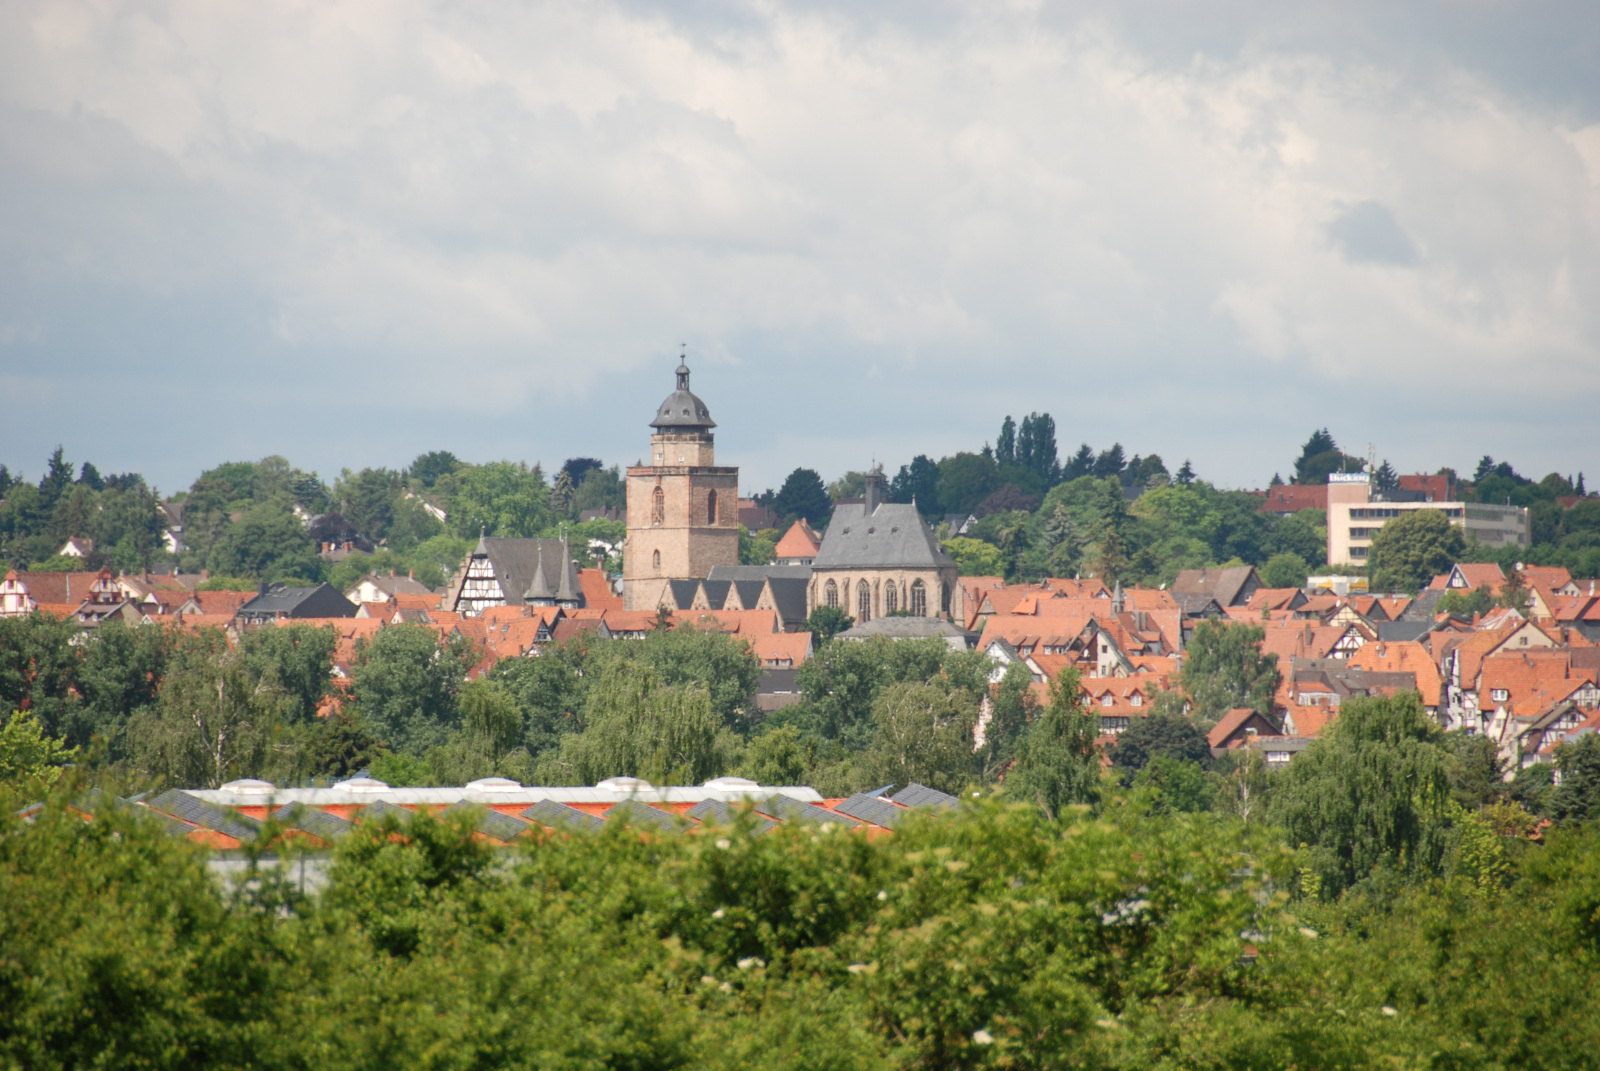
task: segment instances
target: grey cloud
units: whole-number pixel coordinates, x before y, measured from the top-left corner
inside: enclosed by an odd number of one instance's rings
[[[1414,244],[1386,206],[1374,201],[1363,201],[1345,207],[1328,226],[1328,236],[1348,261],[1406,266],[1416,263],[1417,252]]]

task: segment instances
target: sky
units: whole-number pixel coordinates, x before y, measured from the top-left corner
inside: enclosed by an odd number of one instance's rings
[[[797,465],[838,474],[992,443],[1004,416],[1051,412],[1064,457],[1081,443],[1161,456],[1223,486],[1260,488],[1324,425],[1347,451],[1390,460],[1399,471],[1469,470],[1486,452],[1528,475],[1600,473],[1600,11],[1594,0],[1085,0],[1081,2],[571,2],[6,0],[0,7],[0,461],[37,479],[54,446],[107,472],[137,471],[172,493],[216,463],[280,454],[326,478],[444,448],[469,461],[639,460],[681,351],[718,425],[718,461],[739,466],[745,491],[775,486]]]

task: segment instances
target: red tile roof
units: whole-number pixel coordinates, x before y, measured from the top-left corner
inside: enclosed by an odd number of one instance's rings
[[[775,557],[779,559],[798,558],[814,558],[820,548],[820,539],[803,517],[793,524],[776,545]]]

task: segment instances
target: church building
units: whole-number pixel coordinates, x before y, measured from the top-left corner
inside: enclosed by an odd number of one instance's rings
[[[738,468],[716,466],[712,428],[716,427],[704,402],[689,390],[690,370],[682,361],[676,371],[676,388],[662,403],[652,424],[649,463],[632,466],[626,470],[627,526],[623,593],[625,609],[648,611],[676,607],[671,581],[706,579],[715,566],[738,566]]]
[[[900,613],[918,617],[948,616],[958,568],[913,504],[899,504],[884,502],[884,477],[881,466],[874,466],[867,475],[863,502],[837,505],[812,564],[807,597],[807,613],[819,606],[843,608],[859,626],[881,616]]]

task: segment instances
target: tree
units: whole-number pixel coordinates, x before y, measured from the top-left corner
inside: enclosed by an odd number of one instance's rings
[[[978,752],[982,781],[989,783],[999,780],[1015,758],[1018,741],[1030,722],[1037,717],[1038,705],[1032,691],[1032,675],[1025,663],[1013,662],[1007,669],[989,701],[989,718],[983,726],[983,740]]]
[[[1155,755],[1133,778],[1132,787],[1151,792],[1152,813],[1199,813],[1211,810],[1218,791],[1218,782],[1198,761],[1178,759],[1169,755]]]
[[[966,695],[933,684],[903,683],[886,686],[874,700],[872,715],[874,730],[872,743],[861,759],[868,779],[875,784],[890,783],[900,784],[921,783],[951,794],[959,794],[974,777],[973,727],[977,716]]]
[[[779,490],[772,508],[785,520],[803,518],[815,525],[825,524],[831,515],[832,505],[820,475],[814,470],[806,468],[797,468],[790,473]]]
[[[872,708],[879,690],[893,683],[928,683],[943,673],[952,653],[939,639],[895,641],[876,636],[864,642],[832,643],[823,646],[797,670],[796,679],[804,701],[795,708],[797,725],[820,739],[839,742],[849,751],[859,751],[869,745],[873,735]]]
[[[1587,821],[1600,815],[1600,737],[1591,732],[1575,740],[1562,743],[1555,751],[1555,764],[1561,779],[1549,795],[1549,814],[1558,821],[1573,822]]]
[[[558,475],[549,497],[549,503],[551,511],[558,517],[567,518],[571,516],[571,506],[574,499],[576,490],[569,472],[563,469]]]
[[[1347,456],[1341,452],[1327,428],[1313,432],[1303,447],[1300,456],[1295,463],[1295,483],[1304,485],[1325,483],[1329,473],[1345,471],[1356,471],[1360,464],[1360,459]]]
[[[248,671],[241,651],[231,650],[220,629],[206,628],[180,639],[174,648],[156,706],[136,713],[128,725],[129,750],[138,766],[168,785],[214,787],[233,779],[260,775],[274,730],[278,696],[270,687],[259,685]]]
[[[839,633],[848,629],[854,624],[854,618],[848,615],[843,608],[818,605],[809,615],[806,622],[806,630],[812,634],[814,643],[819,648]]]
[[[1264,654],[1259,650],[1266,633],[1258,626],[1204,620],[1197,625],[1187,646],[1182,669],[1182,684],[1194,702],[1197,714],[1207,721],[1215,721],[1230,709],[1250,706],[1263,714],[1270,714],[1274,694],[1281,678],[1275,654]]]
[[[643,642],[623,646],[624,652],[650,666],[661,684],[669,686],[697,687],[704,690],[721,726],[742,732],[747,730],[755,717],[754,701],[762,673],[762,665],[745,641],[715,629],[702,629],[681,625],[675,628],[653,632]]]
[[[591,688],[584,732],[562,739],[559,758],[547,755],[538,768],[569,784],[592,784],[613,776],[639,776],[656,784],[696,784],[716,774],[718,725],[707,691],[698,685],[674,687],[662,685],[652,667],[630,660],[620,660],[609,666]]]
[[[1112,447],[1102,452],[1097,456],[1092,474],[1098,478],[1115,478],[1121,482],[1126,465],[1123,449],[1119,443],[1115,443]]]
[[[38,486],[40,493],[40,508],[44,514],[49,515],[54,509],[58,501],[69,489],[74,482],[72,465],[65,460],[63,447],[58,445],[47,462],[47,469]]]
[[[285,724],[307,723],[316,719],[322,701],[328,695],[338,637],[333,628],[293,624],[287,626],[258,628],[244,632],[240,645],[246,665],[255,679],[275,692],[281,699],[281,718]]]
[[[97,737],[107,745],[111,759],[126,758],[125,728],[133,716],[156,705],[177,631],[156,626],[130,625],[114,619],[102,623],[81,643],[82,659],[77,675],[77,685],[82,701],[62,729],[69,742],[84,747]]]
[[[999,465],[1016,464],[1017,445],[1016,425],[1009,413],[1004,419],[995,445],[995,459]]]
[[[1280,552],[1271,556],[1262,568],[1261,573],[1262,583],[1269,588],[1298,588],[1305,586],[1309,572],[1309,567],[1305,559],[1292,552]]]
[[[1127,729],[1118,734],[1108,752],[1113,764],[1130,778],[1156,758],[1163,757],[1182,762],[1208,763],[1211,757],[1206,735],[1189,719],[1179,714],[1163,712],[1132,719]]]
[[[1406,877],[1425,877],[1441,871],[1450,842],[1450,786],[1448,754],[1441,742],[1442,734],[1423,709],[1417,692],[1409,692],[1387,698],[1354,698],[1346,701],[1333,725],[1296,758],[1284,775],[1285,781],[1274,799],[1274,811],[1292,843],[1307,845],[1308,869],[1322,898],[1331,899],[1381,869]]]
[[[420,757],[433,747],[445,744],[460,723],[459,695],[474,657],[471,641],[459,636],[443,640],[432,627],[421,625],[395,625],[380,630],[369,640],[358,640],[351,679],[350,694],[352,706],[388,747]]]
[[[353,475],[347,471],[334,489],[340,512],[347,517],[359,532],[374,543],[388,538],[396,517],[396,501],[404,486],[402,474],[386,469],[366,468]]]
[[[992,457],[979,453],[959,452],[938,462],[939,475],[937,498],[943,510],[953,513],[967,514],[1000,486],[999,472]]]
[[[1321,510],[1301,510],[1282,518],[1268,518],[1268,528],[1261,549],[1269,558],[1277,554],[1288,553],[1296,555],[1310,568],[1324,566],[1327,561],[1327,543],[1326,512]]]
[[[1388,493],[1393,492],[1399,489],[1399,476],[1386,458],[1372,476],[1372,486],[1377,492]]]
[[[511,693],[499,683],[491,680],[478,680],[467,683],[461,690],[459,704],[462,715],[461,727],[448,744],[430,750],[427,758],[429,766],[445,783],[462,784],[493,775],[510,776],[522,774],[521,780],[530,779],[533,769],[531,758],[522,745],[524,737],[523,710]]]
[[[491,669],[488,679],[505,689],[522,710],[523,737],[522,744],[534,758],[558,746],[564,734],[582,732],[587,698],[589,652],[588,641],[581,636],[567,643],[547,646],[538,658],[502,659]]]
[[[936,516],[942,511],[938,489],[940,473],[937,464],[925,455],[918,455],[907,465],[903,465],[890,482],[887,491],[891,502],[906,504],[915,503],[923,515]]]
[[[425,488],[432,488],[442,477],[453,474],[463,467],[463,463],[450,451],[433,451],[419,455],[408,468],[408,474]]]
[[[1092,475],[1095,458],[1094,452],[1087,443],[1083,443],[1070,460],[1063,467],[1060,476],[1063,483]]]
[[[66,741],[46,736],[33,713],[14,711],[8,716],[0,716],[0,786],[26,787],[38,783],[50,784],[57,780],[65,767],[77,757],[77,749],[66,746]]]
[[[1176,475],[1175,482],[1181,486],[1188,486],[1194,483],[1197,477],[1188,458],[1186,458]]]
[[[1041,481],[1043,490],[1058,482],[1061,477],[1054,420],[1048,413],[1042,414],[1035,412],[1024,418],[1017,436],[1015,448],[1015,463],[1025,470],[1034,474]],[[1120,446],[1117,453],[1120,459]]]
[[[548,491],[541,468],[507,460],[469,467],[454,475],[454,493],[447,522],[458,537],[476,538],[482,531],[495,536],[532,538],[550,525],[552,519],[548,506]]]
[[[1470,619],[1474,616],[1488,613],[1494,607],[1495,601],[1487,586],[1480,587],[1469,594],[1456,589],[1447,590],[1434,605],[1434,613],[1447,613],[1459,618]]]
[[[1048,818],[1057,819],[1070,804],[1095,804],[1100,800],[1099,761],[1095,746],[1099,725],[1098,715],[1082,706],[1079,696],[1079,680],[1075,669],[1064,668],[1050,688],[1050,701],[1022,735],[1018,744],[1016,764],[1004,780],[1007,791],[1013,798],[1037,804]]]
[[[267,503],[253,507],[236,523],[231,524],[222,531],[209,555],[209,567],[214,574],[238,577],[252,577],[267,581],[286,580],[315,581],[321,576],[322,564],[305,528],[297,517],[280,503]]]
[[[779,726],[754,736],[748,744],[740,770],[741,775],[763,785],[781,786],[805,783],[809,766],[808,753],[799,730],[791,726]]]
[[[1387,521],[1374,536],[1368,558],[1368,567],[1372,590],[1417,592],[1434,576],[1449,570],[1465,551],[1465,542],[1460,529],[1453,525],[1440,509],[1405,511],[1401,516]]]
[[[36,611],[28,616],[0,618],[0,710],[32,711],[38,719],[44,733],[49,736],[68,736],[73,733],[78,704],[77,690],[82,657],[74,641],[78,633],[76,626],[68,620]]]
[[[1000,548],[984,541],[965,537],[957,537],[944,541],[943,546],[957,564],[959,576],[1003,576],[1005,568],[1004,556]]]

